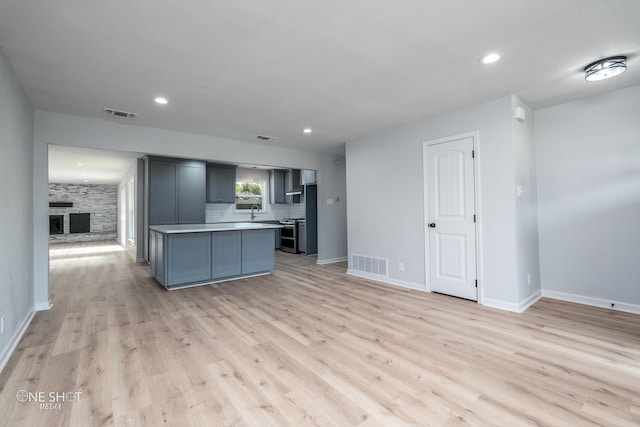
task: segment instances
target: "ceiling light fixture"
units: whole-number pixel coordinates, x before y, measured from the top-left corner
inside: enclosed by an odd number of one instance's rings
[[[491,64],[496,62],[500,59],[500,55],[497,53],[490,53],[483,56],[479,59],[479,62],[483,64]]]
[[[156,97],[154,100],[156,103],[161,104],[163,105],[168,104],[168,100],[166,98],[162,97]]]
[[[84,163],[77,163],[78,166],[84,166]]]
[[[592,63],[588,65],[584,68],[585,78],[586,81],[599,81],[613,77],[623,73],[627,68],[626,64],[627,56],[615,56],[613,57],[605,58]]]
[[[307,134],[311,133],[312,131],[313,130],[309,128],[305,128],[304,130],[303,128],[303,132]]]

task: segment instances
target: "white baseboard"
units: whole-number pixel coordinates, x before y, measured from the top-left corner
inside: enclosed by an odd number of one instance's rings
[[[521,308],[522,309],[518,312],[523,312],[534,304],[542,298],[542,290],[538,290],[535,292],[519,304]]]
[[[51,301],[49,300],[48,302],[40,303],[36,303],[34,307],[35,311],[45,311],[51,309],[52,307]]]
[[[561,292],[549,290],[542,290],[542,297],[554,299],[587,305],[636,314],[640,314],[640,305],[625,303],[623,302],[592,297]]]
[[[426,287],[423,285],[410,282],[403,281],[386,277],[381,277],[380,275],[372,274],[356,270],[348,269],[346,274],[354,276],[367,279],[391,285],[405,288],[415,290],[426,292]]]
[[[26,331],[34,316],[36,312],[34,305],[23,320],[20,326],[13,335],[7,344],[6,348],[0,353],[0,374],[8,362],[15,349]]]
[[[344,256],[346,257],[342,257],[330,259],[321,259],[323,260],[318,259],[316,263],[316,264],[321,265],[331,264],[334,263],[343,262],[348,260],[348,257]]]
[[[517,304],[505,301],[492,299],[488,298],[483,298],[481,304],[485,306],[500,309],[517,313],[522,313],[528,308],[536,302],[543,296],[541,291],[538,290],[523,301]]]

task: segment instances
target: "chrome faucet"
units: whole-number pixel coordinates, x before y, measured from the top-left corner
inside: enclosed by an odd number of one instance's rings
[[[254,212],[254,209],[258,209],[256,210],[260,211],[260,207],[259,209],[258,205],[253,205],[251,209],[251,220],[254,220],[256,216]]]

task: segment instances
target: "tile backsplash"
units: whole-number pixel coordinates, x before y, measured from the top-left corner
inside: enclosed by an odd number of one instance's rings
[[[244,212],[238,213],[234,211],[235,204],[213,203],[208,203],[206,206],[206,223],[244,221],[249,221],[251,216],[250,212]],[[261,211],[257,213],[256,220],[278,220],[284,218],[303,218],[305,215],[304,203],[298,204],[269,204],[265,212]]]

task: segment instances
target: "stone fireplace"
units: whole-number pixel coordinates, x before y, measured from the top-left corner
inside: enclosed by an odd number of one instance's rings
[[[62,243],[107,240],[117,240],[117,185],[81,184],[65,184],[49,183],[50,243]]]

